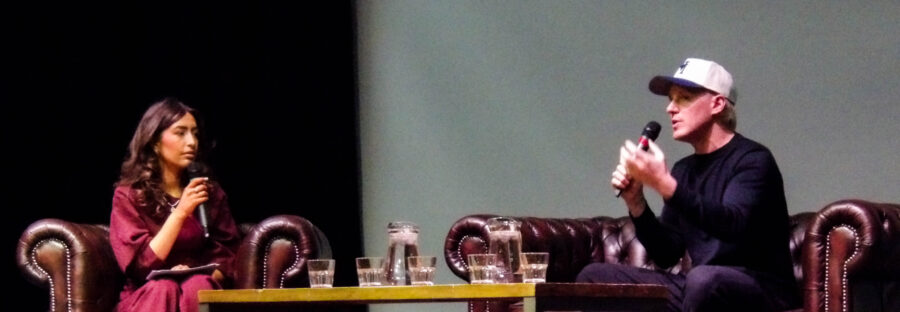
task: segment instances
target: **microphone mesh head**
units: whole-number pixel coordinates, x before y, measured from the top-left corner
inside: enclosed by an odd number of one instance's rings
[[[190,163],[186,169],[187,174],[189,179],[191,179],[205,176],[205,172],[206,172],[205,168],[203,164],[197,161],[195,161]]]
[[[655,141],[658,137],[660,133],[661,129],[661,125],[658,122],[654,121],[650,121],[644,128],[641,135]]]

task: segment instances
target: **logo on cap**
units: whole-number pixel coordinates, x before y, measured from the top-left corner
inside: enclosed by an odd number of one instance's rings
[[[685,69],[688,65],[689,64],[689,60],[685,60],[679,67],[678,75],[679,74],[683,74]]]

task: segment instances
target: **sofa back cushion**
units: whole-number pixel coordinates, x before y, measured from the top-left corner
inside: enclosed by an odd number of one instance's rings
[[[523,251],[545,251],[551,254],[550,266],[547,273],[547,281],[552,282],[572,282],[582,268],[592,262],[619,263],[649,269],[660,269],[649,259],[643,245],[636,239],[634,225],[628,216],[616,218],[601,216],[600,217],[571,219],[559,218],[513,217],[522,223]],[[470,215],[460,219],[452,225],[445,242],[445,257],[451,270],[462,279],[468,280],[466,258],[467,254],[487,252],[488,232],[486,225],[488,219],[495,215]],[[806,212],[791,216],[790,221],[790,244],[795,276],[798,281],[802,280],[801,258],[802,244],[808,226],[816,213]],[[686,254],[679,263],[669,268],[662,268],[671,273],[678,273],[691,269],[691,260]]]

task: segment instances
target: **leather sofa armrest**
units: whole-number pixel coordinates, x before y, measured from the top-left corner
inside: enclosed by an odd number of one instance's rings
[[[572,282],[582,268],[591,262],[603,260],[603,246],[597,242],[602,221],[611,218],[603,217],[588,219],[567,219],[524,217],[513,217],[521,222],[522,250],[526,252],[549,252],[551,256],[546,278],[550,282]],[[470,215],[460,219],[452,225],[446,237],[444,251],[446,262],[453,273],[464,280],[468,280],[467,254],[488,252],[488,238],[487,220],[495,215]]]
[[[33,223],[24,231],[19,240],[16,252],[17,264],[25,277],[32,283],[50,290],[50,309],[54,311],[111,311],[118,301],[119,292],[123,280],[110,245],[108,227],[104,225],[79,224],[57,219],[42,219]]]
[[[900,238],[900,205],[875,203],[859,200],[842,200],[830,204],[819,211],[809,229],[804,245],[804,256],[803,269],[805,278],[804,287],[804,311],[853,311],[853,279],[894,280],[900,279]]]
[[[246,289],[298,287],[308,286],[308,279],[306,265],[307,259],[326,258],[331,258],[331,247],[325,235],[315,226],[307,220],[301,217],[292,215],[278,215],[266,219],[255,226],[244,238],[237,254],[235,272],[236,276],[235,287]]]
[[[468,273],[467,254],[484,253],[488,251],[488,237],[487,220],[495,215],[470,215],[457,220],[451,227],[446,237],[445,241],[444,254],[447,265],[453,273],[462,279],[468,281],[469,279]]]

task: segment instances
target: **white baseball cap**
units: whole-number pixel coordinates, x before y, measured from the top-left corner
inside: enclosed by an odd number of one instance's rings
[[[648,86],[651,92],[658,95],[667,96],[670,88],[674,84],[685,87],[702,88],[721,94],[734,104],[736,100],[734,96],[733,87],[733,80],[731,74],[720,65],[712,61],[695,58],[687,58],[678,68],[672,76],[656,76],[651,79]]]

